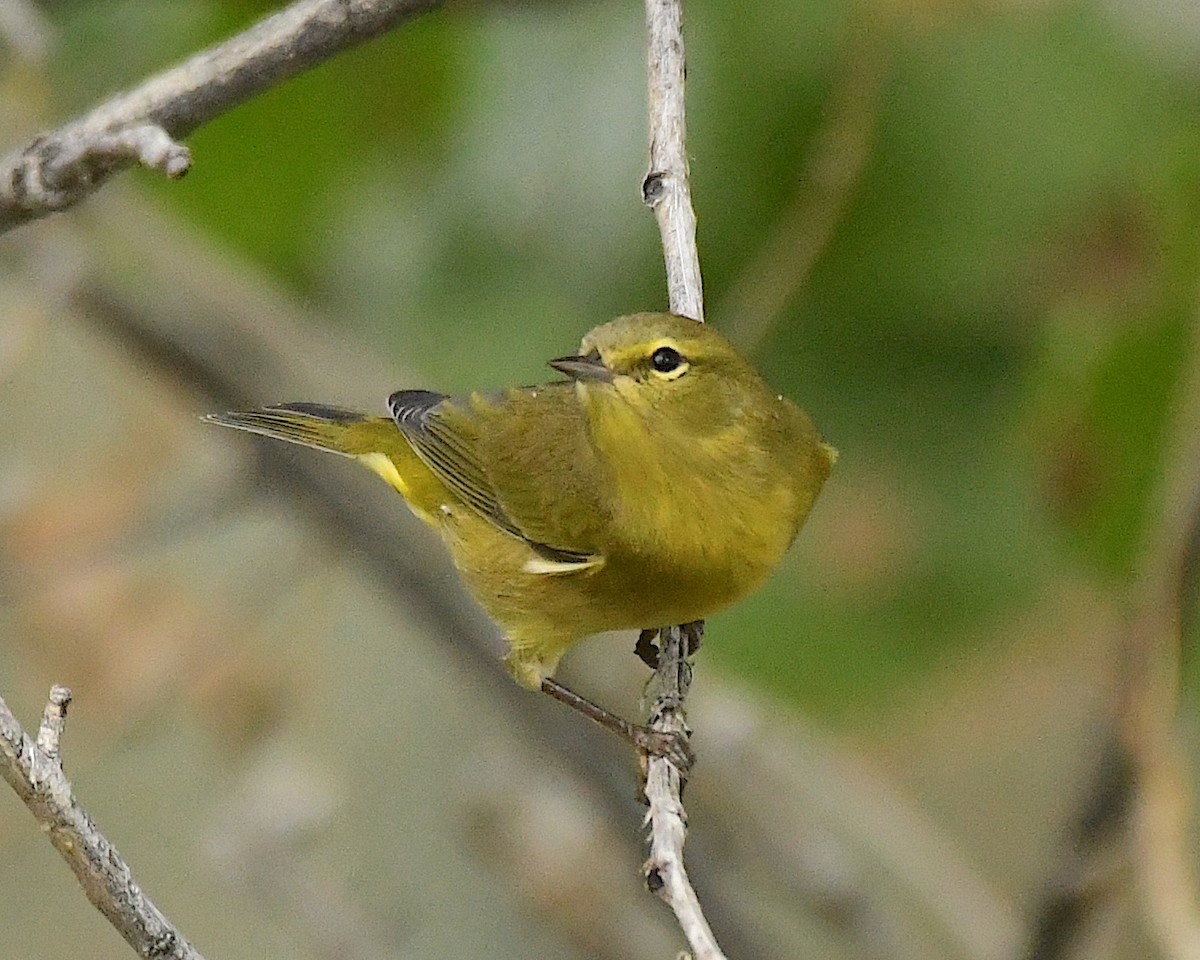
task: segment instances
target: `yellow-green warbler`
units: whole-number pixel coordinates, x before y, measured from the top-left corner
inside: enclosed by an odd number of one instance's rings
[[[769,388],[746,359],[709,325],[672,315],[641,312],[598,326],[583,338],[578,355],[549,361],[566,379],[539,386],[453,397],[421,390],[401,390],[387,400],[391,417],[372,416],[323,404],[293,403],[207,417],[212,422],[350,456],[380,475],[404,497],[411,511],[439,532],[476,600],[506,631],[511,646],[504,662],[517,681],[533,690],[542,686],[572,642],[599,631],[685,623],[703,618],[747,595],[767,577],[795,538],[837,456],[801,409]]]

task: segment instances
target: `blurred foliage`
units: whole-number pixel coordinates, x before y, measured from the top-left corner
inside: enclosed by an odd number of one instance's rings
[[[1004,644],[1014,618],[1060,577],[1095,577],[1119,590],[1133,570],[1157,497],[1175,390],[1196,312],[1200,218],[1200,33],[1152,4],[957,2],[766,0],[752,12],[724,0],[688,0],[690,149],[711,320],[738,330],[721,305],[756,255],[813,187],[805,166],[839,93],[865,55],[880,77],[876,96],[850,106],[868,112],[869,152],[807,277],[789,260],[773,266],[795,292],[753,348],[764,374],[809,408],[843,455],[826,494],[785,569],[755,598],[716,619],[705,656],[803,708],[858,722],[914,679],[982,644]],[[365,338],[427,373],[427,386],[454,391],[544,378],[543,358],[561,353],[592,324],[619,312],[665,305],[657,231],[637,197],[645,160],[641,5],[596,2],[456,4],[274,90],[195,133],[193,172],[180,184],[137,175],[166,205],[275,272],[336,318],[346,337]],[[52,5],[64,55],[55,59],[64,115],[265,13],[269,3],[135,0],[100,5],[78,0]]]

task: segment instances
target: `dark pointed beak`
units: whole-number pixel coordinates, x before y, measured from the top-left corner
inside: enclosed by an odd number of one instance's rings
[[[559,358],[548,361],[549,366],[575,380],[580,381],[596,381],[611,382],[614,376],[611,370],[606,367],[597,349],[587,354]]]

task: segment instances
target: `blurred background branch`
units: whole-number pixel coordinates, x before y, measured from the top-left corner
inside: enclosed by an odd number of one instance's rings
[[[1191,833],[1193,778],[1179,735],[1185,643],[1182,624],[1196,589],[1190,557],[1200,536],[1200,318],[1198,314],[1191,322],[1189,360],[1180,379],[1160,495],[1162,503],[1147,540],[1124,642],[1128,674],[1121,705],[1121,736],[1132,757],[1133,801],[1131,807],[1131,836],[1134,870],[1151,927],[1165,956],[1177,960],[1200,959],[1200,903],[1194,866],[1196,845]]]
[[[20,58],[28,62],[41,62],[46,56],[50,45],[49,38],[52,31],[45,17],[32,0],[12,0],[0,6],[0,40],[13,50]]]
[[[887,71],[888,51],[873,33],[864,29],[853,38],[833,79],[834,84],[822,126],[816,131],[794,196],[788,200],[770,235],[732,284],[718,311],[732,338],[747,351],[757,349],[809,277],[809,273],[837,230],[870,155]]]
[[[1026,956],[1030,960],[1050,960],[1087,955],[1121,897],[1124,879],[1132,879],[1161,956],[1178,960],[1200,957],[1200,924],[1192,820],[1193,773],[1184,745],[1183,673],[1187,646],[1185,623],[1197,589],[1192,558],[1200,532],[1200,319],[1195,313],[1186,320],[1186,352],[1170,406],[1164,457],[1154,495],[1159,502],[1143,541],[1135,575],[1130,584],[1125,622],[1118,631],[1121,678],[1100,736],[1106,744],[1098,754],[1092,782],[1068,831],[1066,848],[1036,911]]]

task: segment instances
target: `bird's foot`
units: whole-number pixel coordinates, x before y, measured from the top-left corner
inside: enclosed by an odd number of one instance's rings
[[[660,731],[632,723],[578,694],[552,678],[546,677],[541,680],[541,690],[552,697],[571,707],[630,743],[645,757],[660,757],[669,760],[684,776],[696,760],[684,733]]]
[[[686,779],[696,759],[688,737],[685,733],[677,732],[658,731],[644,726],[632,726],[631,739],[634,744],[647,758],[659,758],[667,760],[676,768],[682,777]]]

